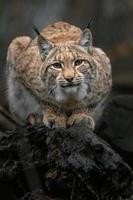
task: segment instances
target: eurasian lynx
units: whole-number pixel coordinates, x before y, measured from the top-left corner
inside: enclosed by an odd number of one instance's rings
[[[104,52],[98,48],[94,48],[92,45],[92,35],[90,29],[87,28],[83,31],[80,29],[67,23],[61,22],[57,22],[56,24],[50,25],[43,29],[41,33],[34,39],[25,36],[16,38],[12,41],[8,49],[7,58],[7,63],[8,67],[7,71],[8,95],[10,110],[15,113],[24,120],[29,119],[33,124],[40,120],[47,126],[51,128],[62,127],[66,127],[82,121],[87,123],[90,128],[94,129],[95,123],[99,118],[104,106],[107,97],[110,91],[112,82],[110,61]]]

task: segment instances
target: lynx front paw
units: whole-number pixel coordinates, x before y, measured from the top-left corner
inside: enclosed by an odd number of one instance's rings
[[[94,122],[93,118],[86,113],[74,113],[68,118],[67,125],[70,126],[71,126],[75,124],[83,123],[84,124],[91,129],[94,130],[95,126],[95,122]]]
[[[28,115],[27,120],[29,124],[33,125],[42,123],[42,115],[36,114],[37,113],[32,113]]]
[[[66,117],[63,115],[50,114],[46,114],[45,116],[44,114],[43,123],[49,128],[53,128],[51,129],[56,128],[66,128]]]

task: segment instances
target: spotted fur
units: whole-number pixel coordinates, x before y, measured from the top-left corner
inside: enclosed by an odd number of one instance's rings
[[[62,22],[58,22],[43,29],[41,33],[34,39],[27,37],[19,37],[14,39],[9,46],[7,54],[7,75],[8,97],[11,111],[16,113],[20,117],[25,120],[33,113],[38,116],[42,116],[42,120],[45,125],[49,127],[65,127],[83,121],[87,123],[90,128],[94,128],[94,124],[99,118],[105,105],[106,100],[110,91],[112,82],[110,60],[102,50],[92,46],[92,36],[89,28],[82,31],[78,28],[67,23]]]

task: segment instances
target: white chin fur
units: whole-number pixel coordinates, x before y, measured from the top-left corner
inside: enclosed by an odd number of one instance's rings
[[[70,96],[74,96],[76,99],[76,100],[80,101],[81,100],[87,96],[87,88],[88,88],[86,84],[82,83],[80,86],[76,86],[72,87],[61,88],[60,86],[57,87],[55,93],[55,97],[58,102],[63,101],[67,101],[67,100]]]

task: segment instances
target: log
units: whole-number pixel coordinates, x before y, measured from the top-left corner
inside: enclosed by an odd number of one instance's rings
[[[3,200],[14,200],[18,199],[23,200],[89,200],[87,199],[96,200],[133,200],[133,174],[132,170],[123,160],[118,153],[113,150],[110,145],[82,124],[65,129],[58,129],[52,130],[42,125],[17,127],[15,130],[5,132],[0,139],[0,195]]]
[[[121,96],[117,96],[111,100],[106,109],[102,117],[100,125],[96,132],[96,133],[110,144],[112,148],[116,151],[123,157],[124,161],[128,163],[133,170],[133,95],[119,95]]]

